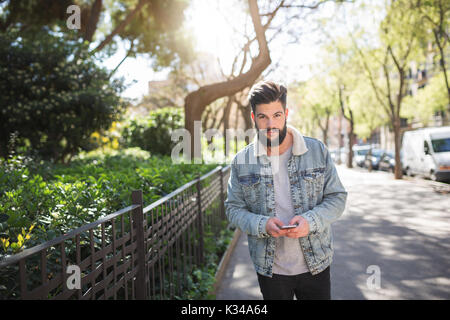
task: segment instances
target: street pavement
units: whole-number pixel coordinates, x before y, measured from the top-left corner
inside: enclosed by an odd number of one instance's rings
[[[340,178],[348,192],[347,205],[341,218],[333,224],[333,232],[335,253],[331,271],[332,299],[347,299],[354,300],[379,299],[395,300],[412,299],[450,299],[450,194],[436,193],[427,180],[406,178],[402,180],[395,180],[392,174],[378,171],[368,172],[363,169],[349,169],[342,165],[336,166]],[[249,256],[246,235],[242,234],[232,255],[226,271],[216,293],[216,300],[258,300],[262,299],[253,265]]]

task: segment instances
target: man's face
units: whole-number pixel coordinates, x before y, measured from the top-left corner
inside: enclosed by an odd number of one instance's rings
[[[280,101],[276,101],[268,104],[261,104],[256,106],[255,113],[252,112],[252,118],[258,131],[258,135],[259,139],[267,139],[267,146],[270,147],[277,146],[281,144],[286,136],[287,132],[287,128],[286,124],[288,112],[288,109],[284,110]]]

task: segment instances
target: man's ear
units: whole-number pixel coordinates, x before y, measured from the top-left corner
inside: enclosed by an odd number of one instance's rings
[[[288,115],[288,110],[289,110],[286,106],[285,113],[285,117],[287,121]]]
[[[255,121],[255,117],[253,111],[251,111],[251,117],[253,121]]]

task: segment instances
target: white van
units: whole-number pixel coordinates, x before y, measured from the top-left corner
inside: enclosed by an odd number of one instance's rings
[[[450,181],[450,126],[445,127],[425,128],[410,131],[406,131],[403,136],[401,151],[402,167],[405,173],[410,176],[421,175],[436,181]]]

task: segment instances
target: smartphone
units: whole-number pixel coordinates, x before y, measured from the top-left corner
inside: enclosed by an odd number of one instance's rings
[[[295,228],[299,225],[297,224],[293,225],[289,225],[281,226],[280,229],[290,229]]]

